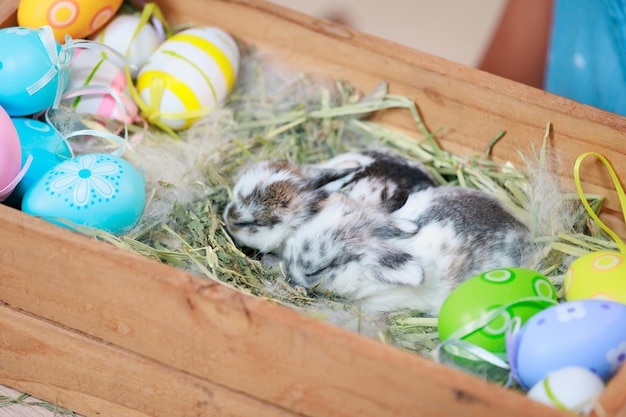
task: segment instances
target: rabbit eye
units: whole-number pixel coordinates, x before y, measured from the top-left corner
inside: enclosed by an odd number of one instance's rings
[[[239,221],[231,223],[236,227],[241,228],[249,227],[260,226],[260,225],[258,222],[254,221]]]
[[[234,221],[236,222],[231,222],[232,226],[240,228],[243,227],[245,227],[251,224],[248,222],[244,222]]]
[[[312,272],[308,272],[304,274],[307,278],[318,277],[324,275],[333,268],[333,265],[329,265],[329,266],[321,268]]]
[[[297,264],[302,269],[304,274],[307,279],[323,276],[327,274],[330,271],[340,266],[338,260],[336,259],[331,260],[327,265],[319,266],[317,270],[312,270],[315,265],[312,261],[299,258]]]
[[[261,217],[263,218],[246,221],[241,220],[233,222],[233,226],[242,228],[245,227],[251,228],[254,227],[264,227],[273,226],[281,221],[276,217]]]

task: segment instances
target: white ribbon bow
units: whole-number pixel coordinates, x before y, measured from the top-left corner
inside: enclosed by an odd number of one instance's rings
[[[27,92],[32,96],[46,86],[58,75],[56,94],[51,108],[58,108],[64,93],[65,86],[65,74],[68,72],[74,56],[73,50],[77,48],[92,49],[96,49],[111,55],[116,60],[120,62],[122,66],[128,66],[131,70],[136,69],[134,65],[129,64],[128,59],[118,52],[103,44],[96,42],[85,40],[74,40],[68,35],[66,35],[65,42],[59,49],[51,26],[42,26],[38,31],[38,35],[48,55],[52,65],[46,73],[36,82],[26,88]]]

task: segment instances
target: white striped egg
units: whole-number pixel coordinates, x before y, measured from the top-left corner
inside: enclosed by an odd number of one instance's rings
[[[234,86],[239,69],[240,55],[238,47],[234,39],[224,30],[214,27],[198,27],[183,31],[171,37],[159,46],[139,72],[137,79],[137,90],[145,104],[143,112],[148,121],[161,123],[175,130],[185,129],[223,102]]]

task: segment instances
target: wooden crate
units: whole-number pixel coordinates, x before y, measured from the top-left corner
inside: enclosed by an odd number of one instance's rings
[[[0,205],[0,382],[88,416],[121,417],[172,416],[422,416],[564,416],[568,415],[528,400],[525,396],[389,346],[302,315],[288,309],[52,225]],[[159,2],[170,22],[218,25],[291,67],[326,77],[343,77],[365,92],[371,90],[382,80],[388,80],[392,92],[414,97],[430,128],[446,127],[441,144],[451,151],[470,154],[483,151],[489,139],[503,128],[524,147],[542,138],[546,124],[552,122],[555,130],[550,144],[562,158],[562,178],[569,187],[574,159],[584,151],[598,151],[610,159],[619,173],[626,173],[625,119],[611,114],[330,23],[256,0],[164,0]],[[616,195],[602,166],[591,162],[585,165],[584,189],[609,196],[603,218],[622,235],[626,235]],[[612,381],[600,401],[608,416],[626,416],[626,370],[622,370]],[[400,129],[414,129],[409,116],[403,111],[385,111],[379,121]],[[504,141],[494,149],[497,159],[519,162],[515,141]],[[0,3],[0,20],[3,26],[14,25],[17,0],[5,0]]]

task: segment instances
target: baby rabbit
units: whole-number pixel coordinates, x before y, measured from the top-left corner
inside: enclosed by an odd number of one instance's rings
[[[231,235],[238,243],[265,253],[280,253],[286,240],[301,224],[310,220],[320,209],[330,193],[325,187],[337,180],[357,170],[359,166],[337,169],[309,166],[299,166],[286,161],[261,161],[247,168],[242,174],[233,188],[233,200],[225,207],[224,218],[227,229]]]
[[[396,211],[404,204],[409,194],[425,188],[437,186],[436,182],[425,166],[418,161],[403,157],[390,151],[378,149],[380,150],[368,150],[341,154],[317,166],[324,168],[358,168],[352,173],[341,178],[332,184],[333,190],[341,190],[354,200],[376,206],[388,212]],[[328,185],[325,189],[331,189]]]
[[[296,230],[286,242],[283,256],[288,274],[293,283],[322,292],[330,292],[361,303],[363,311],[380,312],[404,309],[414,309],[430,315],[436,315],[446,297],[456,286],[469,277],[494,268],[520,266],[531,249],[529,234],[526,227],[492,196],[472,189],[457,187],[437,187],[419,191],[410,195],[402,208],[388,216],[378,211],[365,210],[353,200],[339,193],[332,194],[313,219]]]

